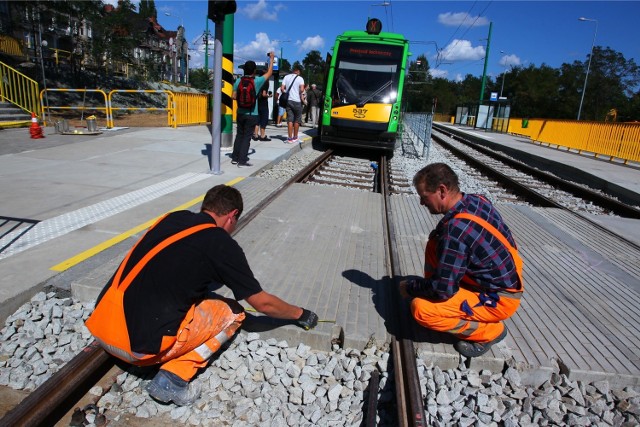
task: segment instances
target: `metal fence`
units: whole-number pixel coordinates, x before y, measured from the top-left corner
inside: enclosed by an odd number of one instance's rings
[[[508,132],[529,137],[532,142],[554,146],[559,149],[572,150],[582,154],[591,154],[598,158],[602,156],[607,157],[609,161],[617,160],[627,164],[631,161],[640,163],[640,123],[610,123],[563,120],[530,119],[510,118]]]
[[[33,113],[39,116],[42,110],[37,96],[38,92],[38,83],[34,80],[4,63],[0,61],[0,101],[7,101],[30,113]]]
[[[413,150],[415,155],[428,160],[431,143],[431,135],[433,120],[433,114],[429,113],[403,113],[401,136],[402,148],[405,152]]]

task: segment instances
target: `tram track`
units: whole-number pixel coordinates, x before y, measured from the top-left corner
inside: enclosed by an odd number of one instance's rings
[[[526,200],[541,206],[556,207],[565,207],[574,211],[598,214],[611,214],[629,218],[640,219],[640,209],[627,203],[622,202],[599,191],[574,183],[550,173],[536,168],[491,149],[460,135],[446,132],[444,128],[434,126],[433,139],[448,150],[452,151],[482,172],[499,178],[500,183],[508,183],[508,188],[515,193],[526,195]],[[549,200],[547,202],[538,196],[538,194]]]
[[[248,212],[239,221],[234,233],[241,231],[288,188],[295,183],[338,186],[381,193],[385,216],[385,246],[388,250],[386,263],[391,280],[399,276],[397,253],[394,243],[395,239],[388,199],[391,194],[402,193],[409,184],[401,174],[391,172],[385,157],[376,162],[336,156],[332,150],[328,150],[278,187]],[[69,414],[78,401],[116,365],[116,359],[106,353],[94,341],[85,348],[51,377],[0,419],[0,425],[23,426],[53,425]],[[399,425],[416,426],[423,425],[422,419],[424,412],[418,379],[414,348],[410,336],[392,334],[391,349],[395,371],[396,393]],[[366,426],[375,426],[379,393],[370,393],[366,405]],[[406,324],[409,315],[393,291],[389,290],[393,299],[396,312],[391,316]],[[96,405],[86,405],[83,410],[77,406],[71,418],[84,419],[85,412],[98,412]],[[369,390],[378,390],[380,374],[377,370],[369,382]],[[396,325],[395,332],[404,330]],[[325,179],[328,174],[333,175],[330,180]]]
[[[592,226],[612,235],[633,247],[640,248],[638,244],[596,222],[584,214],[613,214],[640,220],[640,210],[634,207],[598,192],[565,180],[547,172],[539,170],[472,142],[458,135],[446,135],[437,131],[431,134],[434,141],[479,172],[487,182],[496,181],[493,185],[505,190],[507,195],[498,195],[499,199],[513,203],[522,203],[536,206],[556,208],[571,213]],[[469,174],[469,166],[462,168]]]

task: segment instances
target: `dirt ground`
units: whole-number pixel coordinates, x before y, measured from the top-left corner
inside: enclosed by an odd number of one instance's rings
[[[119,127],[168,127],[167,112],[141,112],[139,113],[124,114],[115,116],[113,121],[114,126]],[[47,126],[53,126],[55,122],[65,119],[68,121],[70,130],[76,127],[87,128],[86,118],[92,115],[90,112],[83,115],[79,112],[60,114],[52,114],[47,117]],[[98,128],[107,126],[106,116],[100,113],[95,114]]]

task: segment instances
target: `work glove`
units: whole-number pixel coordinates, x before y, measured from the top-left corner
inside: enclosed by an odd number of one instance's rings
[[[298,325],[306,330],[312,329],[317,325],[318,321],[318,316],[313,312],[303,308],[303,312],[301,316],[296,321]]]

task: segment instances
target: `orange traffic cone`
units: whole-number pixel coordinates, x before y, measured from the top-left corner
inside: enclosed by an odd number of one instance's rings
[[[41,127],[39,126],[37,118],[33,112],[32,115],[32,120],[31,118],[32,123],[30,129],[30,130],[31,139],[37,139],[44,138],[43,132]]]

